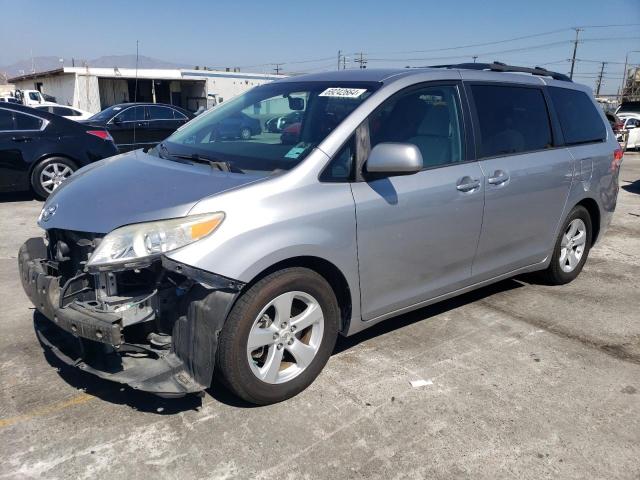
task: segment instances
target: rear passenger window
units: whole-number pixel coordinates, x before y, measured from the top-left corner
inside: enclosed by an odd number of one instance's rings
[[[172,109],[173,111],[173,115],[174,119],[179,120],[185,120],[186,118],[187,117],[180,112],[174,109]]]
[[[425,169],[462,161],[464,157],[461,112],[458,93],[456,86],[430,86],[398,93],[387,100],[369,116],[369,126],[372,149],[377,143],[390,142],[410,143],[416,145],[421,152]]]
[[[13,116],[11,111],[0,109],[0,131],[9,131],[14,129],[13,120]]]
[[[477,112],[481,137],[480,142],[480,157],[488,157],[520,153],[545,149],[552,146],[552,136],[547,108],[543,92],[536,88],[516,87],[496,85],[473,85],[471,88]]]
[[[42,127],[43,120],[37,117],[36,117],[15,112],[15,130],[38,130]]]
[[[601,142],[606,140],[606,130],[602,119],[594,104],[590,98],[585,92],[557,87],[549,87],[549,92],[559,119],[565,142],[568,145],[572,145],[595,142]]]
[[[152,106],[148,107],[149,117],[150,120],[174,120],[174,110],[167,107],[156,107]]]

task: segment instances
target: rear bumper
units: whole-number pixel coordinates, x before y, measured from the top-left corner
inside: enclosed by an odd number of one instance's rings
[[[211,383],[218,335],[238,291],[224,291],[196,285],[187,313],[175,322],[172,333],[172,344],[170,349],[159,349],[144,345],[126,343],[122,318],[116,314],[97,312],[75,301],[63,307],[60,301],[61,290],[59,278],[48,273],[47,253],[43,238],[32,238],[21,247],[19,254],[19,268],[24,291],[41,314],[34,317],[34,328],[42,346],[63,362],[104,379],[128,385],[135,389],[149,392],[165,397],[176,397],[205,390]]]

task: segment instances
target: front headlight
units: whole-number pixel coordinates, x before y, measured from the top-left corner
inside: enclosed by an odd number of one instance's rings
[[[133,224],[118,228],[106,235],[91,256],[88,262],[87,266],[95,266],[124,263],[154,257],[187,245],[201,239],[214,232],[224,219],[224,212],[196,215],[162,221]]]

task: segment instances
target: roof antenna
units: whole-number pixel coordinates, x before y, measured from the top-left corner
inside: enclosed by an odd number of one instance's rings
[[[136,52],[135,75],[135,80],[134,99],[134,103],[137,103],[138,78],[138,70],[139,48],[139,40],[136,40]],[[133,142],[134,146],[136,143],[136,138],[137,110],[138,106],[134,106],[133,110],[134,114]]]

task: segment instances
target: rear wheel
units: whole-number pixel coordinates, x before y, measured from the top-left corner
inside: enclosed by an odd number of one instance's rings
[[[271,404],[290,398],[308,387],[319,374],[333,351],[338,332],[339,308],[334,293],[325,279],[314,271],[304,268],[289,268],[269,275],[252,286],[237,302],[233,308],[219,338],[216,367],[225,382],[234,393],[245,400],[257,404]]]
[[[77,170],[77,165],[72,161],[62,157],[52,157],[44,160],[36,165],[32,172],[31,179],[31,183],[34,193],[41,198],[46,198]]]
[[[569,283],[579,275],[586,261],[591,246],[592,230],[591,218],[587,210],[581,206],[575,206],[565,221],[556,243],[550,265],[542,274],[544,280],[550,284],[557,285]]]

